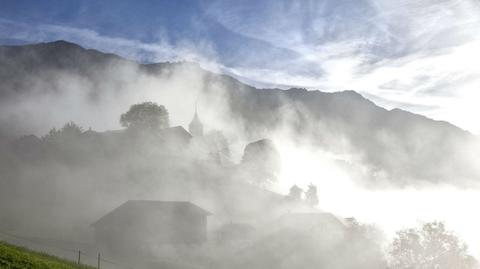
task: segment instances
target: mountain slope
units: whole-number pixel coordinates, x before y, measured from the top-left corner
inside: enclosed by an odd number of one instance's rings
[[[191,103],[198,99],[200,107],[208,108],[213,116],[208,118],[205,111],[203,120],[217,128],[235,130],[237,136],[245,137],[249,141],[276,135],[287,130],[292,138],[299,143],[338,154],[353,156],[350,161],[356,162],[369,171],[371,180],[387,179],[401,184],[421,180],[463,184],[479,178],[480,172],[475,164],[478,160],[475,153],[478,142],[476,137],[448,123],[435,121],[422,116],[398,109],[387,111],[355,92],[349,91],[331,93],[298,89],[258,89],[243,83],[229,76],[214,73],[201,69],[197,64],[183,63],[138,64],[113,55],[85,49],[71,43],[60,41],[35,45],[0,47],[0,94],[3,102],[20,102],[32,92],[54,96],[61,95],[68,83],[58,80],[59,74],[77,77],[74,82],[81,83],[68,91],[80,91],[87,96],[89,109],[95,108],[108,113],[107,108],[101,108],[99,96],[108,92],[109,99],[102,100],[111,104],[115,96],[138,93],[143,97],[162,95],[162,104],[173,98],[171,104],[166,106],[171,110],[184,111],[190,97]],[[153,92],[143,92],[144,88],[151,88],[151,78],[156,82]],[[2,120],[6,123],[12,117]],[[124,71],[132,68],[136,71]]]
[[[76,40],[84,46],[90,46],[87,40],[83,38],[81,34],[68,37],[63,35],[62,30],[49,32],[51,26],[64,26],[73,31],[81,29],[87,31],[93,31],[102,37],[117,38],[128,40],[137,40],[146,44],[167,44],[174,48],[185,46],[199,54],[210,58],[214,57],[223,64],[230,67],[256,67],[260,68],[271,67],[274,62],[280,64],[293,59],[298,55],[294,51],[278,47],[271,43],[255,38],[240,34],[229,29],[205,13],[204,6],[210,3],[201,0],[187,1],[170,1],[166,0],[134,2],[130,1],[87,1],[83,0],[73,3],[56,0],[47,4],[37,1],[23,0],[15,3],[5,3],[0,11],[0,18],[7,20],[0,22],[0,28],[7,28],[20,27],[17,32],[25,31],[23,37],[34,36],[46,26],[46,31],[57,38]],[[141,56],[141,60],[149,61],[156,56],[145,50],[145,55]],[[18,25],[23,23],[38,25],[39,28],[25,29]],[[51,41],[52,37],[45,33],[35,40]],[[250,51],[256,51],[258,55],[252,56]],[[122,50],[116,52],[126,56]],[[37,16],[41,11],[44,16]],[[18,34],[13,31],[12,36]],[[260,61],[259,55],[263,56]]]

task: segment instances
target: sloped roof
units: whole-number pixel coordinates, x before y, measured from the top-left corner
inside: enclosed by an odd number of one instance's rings
[[[309,227],[320,226],[334,226],[344,228],[346,227],[344,223],[338,218],[334,215],[330,213],[316,212],[309,213],[287,213],[280,217],[279,222],[280,225],[291,226],[302,227],[311,226]]]
[[[143,216],[158,214],[192,214],[208,216],[213,214],[212,213],[190,202],[184,201],[166,201],[144,200],[129,200],[107,214],[91,225],[93,226],[97,226],[107,222],[117,216],[125,215],[132,218],[140,218]]]
[[[192,135],[186,130],[181,126],[175,126],[173,127],[172,127],[161,130],[161,132],[167,139],[176,138],[182,139],[186,141],[187,141],[192,138]]]
[[[190,134],[184,127],[180,126],[172,126],[174,127],[163,128],[165,129],[160,129],[159,132],[163,134],[169,134],[181,136],[188,138],[192,138]],[[100,134],[111,135],[119,135],[123,134],[128,130],[126,129],[119,129],[115,130],[109,130],[102,132],[100,132]]]

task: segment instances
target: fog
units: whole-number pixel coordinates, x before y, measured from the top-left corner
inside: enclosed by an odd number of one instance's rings
[[[446,184],[417,184],[399,188],[384,182],[378,182],[378,186],[367,186],[357,179],[362,177],[363,168],[358,166],[354,169],[346,170],[344,162],[346,156],[336,156],[322,150],[312,150],[312,147],[302,147],[285,141],[277,144],[282,160],[282,171],[279,176],[278,183],[273,187],[280,192],[285,194],[293,183],[303,188],[307,188],[308,184],[313,183],[318,186],[320,203],[319,207],[328,212],[334,212],[340,216],[347,217],[353,216],[358,220],[365,223],[374,223],[381,227],[387,238],[392,238],[396,231],[417,225],[421,222],[440,220],[445,221],[448,226],[459,234],[468,244],[476,257],[480,256],[479,233],[477,228],[480,223],[474,212],[477,205],[480,201],[480,191],[475,188],[466,189]]]
[[[151,71],[134,63],[112,59],[101,65],[92,64],[88,74],[69,69],[50,69],[24,77],[27,87],[13,89],[0,100],[0,121],[3,136],[2,147],[0,228],[28,237],[73,242],[73,247],[87,243],[91,251],[99,249],[91,225],[106,214],[129,200],[189,201],[214,214],[208,218],[208,242],[197,248],[165,249],[154,244],[142,246],[154,257],[179,259],[183,262],[237,268],[245,267],[250,259],[254,268],[277,265],[281,268],[292,266],[324,265],[330,268],[382,268],[384,256],[379,254],[398,230],[435,220],[443,221],[466,241],[476,257],[480,256],[478,221],[474,216],[473,206],[480,202],[474,177],[439,181],[423,180],[421,170],[419,178],[397,178],[386,170],[376,170],[347,134],[342,133],[343,123],[313,122],[317,119],[301,104],[292,102],[285,96],[277,97],[282,105],[272,124],[253,125],[234,109],[229,87],[249,88],[239,82],[205,71],[197,64],[179,63]],[[167,138],[166,133],[134,133],[120,127],[119,118],[131,105],[148,101],[154,102],[168,109],[171,126],[183,126],[187,131],[196,109],[204,128],[204,138],[193,137],[189,144]],[[287,213],[331,212],[343,222],[352,216],[363,224],[374,224],[385,233],[385,237],[352,235],[327,225],[320,230],[311,231],[300,225],[283,229],[280,218]],[[256,229],[251,241],[222,246],[215,243],[215,232],[227,223],[247,223]],[[261,139],[270,139],[279,157],[279,164],[263,156],[250,162],[243,155],[246,145]],[[318,187],[319,206],[310,207],[302,202],[288,202],[287,196],[291,186],[296,184],[305,191],[311,182]],[[294,238],[304,243],[296,256],[281,264],[270,263],[294,246],[288,244]],[[60,129],[71,120],[88,132],[58,135],[47,135],[52,128]],[[477,173],[475,149],[471,148],[468,176]],[[385,163],[395,163],[397,155],[390,157],[385,153],[377,152]],[[253,117],[261,119],[260,108],[253,106],[248,108]],[[413,154],[424,149],[416,140],[411,140]],[[101,249],[116,258],[122,258],[107,246],[107,250]],[[396,147],[394,138],[390,141],[387,133],[385,138],[392,148]],[[31,133],[42,139],[22,137]],[[327,257],[330,252],[338,253],[338,258]],[[355,264],[360,255],[365,264]],[[433,161],[423,158],[425,162],[434,166]],[[363,118],[353,118],[361,125]],[[315,139],[321,132],[321,143]],[[312,260],[302,261],[306,257]]]

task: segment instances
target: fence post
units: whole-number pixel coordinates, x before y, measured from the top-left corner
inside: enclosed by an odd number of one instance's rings
[[[78,254],[78,264],[82,263],[81,262],[81,252],[79,249]]]
[[[100,258],[101,260],[100,251],[98,254],[97,265],[97,269],[100,269]]]

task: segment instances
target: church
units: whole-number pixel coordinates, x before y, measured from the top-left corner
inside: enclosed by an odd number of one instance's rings
[[[191,135],[190,144],[190,148],[199,159],[204,160],[212,161],[218,164],[230,164],[230,153],[229,144],[227,139],[220,130],[211,130],[207,133],[205,133],[204,126],[201,122],[198,111],[196,105],[194,115],[188,127],[188,131]]]
[[[195,113],[193,118],[188,127],[190,134],[194,137],[202,137],[203,135],[203,125],[200,120],[198,115],[197,108],[196,106],[195,109]]]

